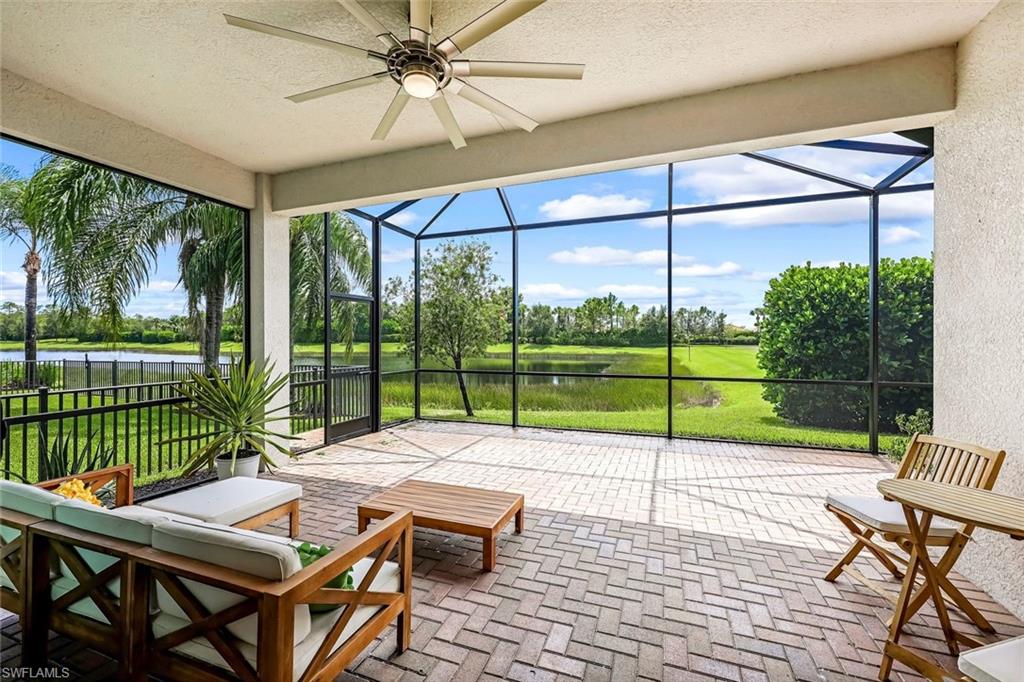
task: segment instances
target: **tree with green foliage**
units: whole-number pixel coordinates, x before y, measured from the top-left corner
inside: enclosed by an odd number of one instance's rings
[[[870,337],[867,266],[844,264],[834,267],[815,267],[810,264],[791,267],[770,282],[761,311],[758,362],[768,378],[828,380],[868,380]],[[884,380],[931,382],[933,265],[931,259],[918,257],[897,260],[883,259],[879,265],[879,376]],[[864,429],[869,407],[869,392],[865,387],[786,384],[764,384],[763,395],[780,417],[795,424],[841,428]],[[914,413],[925,398],[921,390],[886,391],[880,406],[880,428],[894,431],[897,415]]]
[[[474,413],[462,371],[465,358],[482,355],[489,344],[502,342],[508,335],[511,309],[510,288],[500,286],[500,278],[491,270],[495,255],[490,246],[479,240],[471,239],[464,241],[447,241],[423,254],[420,268],[421,276],[420,338],[421,352],[444,366],[457,371],[457,380],[466,416],[473,417]],[[401,301],[399,318],[404,348],[410,352],[416,345],[416,332],[413,317],[413,281],[405,283],[404,292],[392,291],[388,296]]]

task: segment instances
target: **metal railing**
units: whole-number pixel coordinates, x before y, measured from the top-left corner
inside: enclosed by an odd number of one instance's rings
[[[0,393],[20,392],[44,386],[53,389],[71,389],[131,385],[170,381],[188,380],[191,372],[205,372],[206,364],[200,361],[91,360],[87,358],[82,360],[65,359],[28,362],[23,360],[0,360]],[[218,368],[221,373],[227,373],[230,363],[219,363]]]
[[[292,421],[290,430],[293,434],[305,432],[324,427],[325,401],[325,374],[323,366],[293,366],[291,374],[290,396]],[[371,415],[371,387],[372,373],[362,366],[332,368],[331,405],[329,412],[332,424]]]
[[[136,476],[143,479],[179,468],[205,440],[171,443],[164,441],[189,435],[211,434],[210,423],[179,410],[177,406],[186,401],[175,389],[181,380],[167,380],[123,385],[60,389],[44,386],[18,393],[0,393],[0,413],[8,435],[0,446],[0,477],[39,481],[48,471],[46,455],[56,453],[66,461],[104,461],[104,466],[127,463],[134,464]],[[325,375],[323,367],[300,365],[292,368],[290,390],[292,433],[301,433],[323,428],[325,419]],[[336,423],[370,415],[371,375],[365,367],[345,367],[332,369],[330,421]],[[175,370],[190,363],[175,363]],[[133,375],[121,372],[118,379]]]
[[[186,442],[168,443],[164,441],[190,435],[207,435],[213,429],[209,422],[178,409],[177,405],[187,401],[173,389],[180,382],[155,382],[136,385],[52,391],[43,386],[32,394],[0,395],[7,435],[0,447],[3,477],[36,481],[47,477],[52,470],[48,459],[59,457],[63,466],[76,461],[84,466],[101,461],[103,466],[128,463],[134,464],[136,476],[143,479],[180,467],[207,439]]]

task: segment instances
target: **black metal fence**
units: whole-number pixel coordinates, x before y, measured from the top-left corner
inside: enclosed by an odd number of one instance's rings
[[[156,382],[174,382],[188,379],[191,372],[206,372],[206,363],[197,361],[93,360],[58,359],[29,362],[21,360],[0,360],[0,393],[15,393],[36,389],[43,386],[53,389],[72,389],[145,384]],[[230,363],[220,363],[218,368],[221,373],[227,373]]]
[[[292,367],[290,391],[291,413],[291,433],[296,434],[323,428],[325,412],[325,372],[322,366],[301,365]],[[369,416],[371,412],[371,390],[372,372],[365,366],[333,367],[331,371],[332,383],[330,393],[331,404],[329,412],[332,424]]]
[[[173,389],[179,382],[168,381],[122,386],[52,391],[44,386],[33,393],[0,395],[7,435],[0,448],[4,478],[20,478],[33,482],[49,477],[56,467],[78,469],[69,473],[129,462],[134,465],[136,476],[144,479],[180,467],[197,448],[208,439],[172,443],[167,441],[189,435],[207,435],[211,433],[210,423],[178,409],[177,405],[186,401]]]
[[[320,366],[307,366],[293,366],[291,373],[290,394],[291,434],[298,434],[322,428],[324,424],[324,368]]]

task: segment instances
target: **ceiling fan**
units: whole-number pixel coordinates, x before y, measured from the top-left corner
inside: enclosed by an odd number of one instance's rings
[[[491,77],[565,79],[582,79],[584,64],[498,61],[480,61],[456,59],[462,52],[543,3],[545,0],[505,0],[451,35],[437,42],[432,40],[431,0],[409,0],[409,39],[402,41],[390,32],[356,0],[337,0],[351,15],[373,33],[387,48],[386,52],[379,52],[247,19],[225,14],[226,22],[233,26],[328,49],[380,63],[383,71],[289,96],[289,100],[299,103],[391,80],[400,86],[371,138],[384,141],[410,98],[427,99],[455,149],[466,147],[466,141],[445,97],[446,92],[460,97],[527,131],[532,131],[539,123],[466,82],[463,78],[476,76]]]

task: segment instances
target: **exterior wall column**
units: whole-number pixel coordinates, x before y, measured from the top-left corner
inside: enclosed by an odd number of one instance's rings
[[[255,181],[256,191],[255,206],[250,212],[249,266],[250,270],[250,345],[252,361],[259,362],[265,360],[274,365],[276,373],[288,373],[290,363],[290,300],[289,217],[273,213],[271,203],[271,178],[264,174],[257,174]],[[289,401],[289,391],[287,386],[278,395],[269,407],[271,409],[287,405]],[[290,424],[286,421],[271,423],[270,428],[278,433],[288,433]]]
[[[1020,48],[1024,30],[1024,2],[1004,0],[957,47],[957,105],[952,117],[935,128],[935,318],[934,430],[939,435],[1004,450],[1008,453],[994,491],[1024,498],[1024,266],[1024,52]],[[980,529],[955,567],[1018,616],[1024,617],[1024,543]]]

